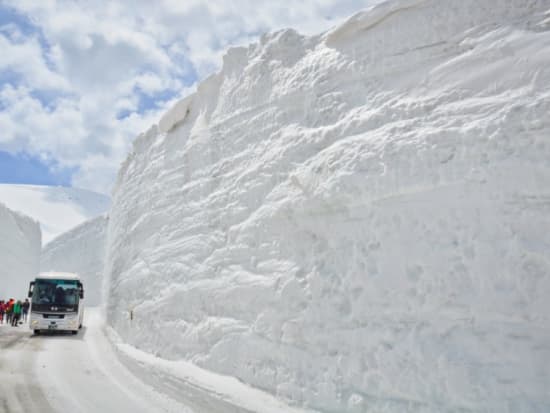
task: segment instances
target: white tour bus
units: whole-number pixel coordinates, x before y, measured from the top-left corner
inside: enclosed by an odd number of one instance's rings
[[[29,323],[30,328],[35,334],[39,334],[41,330],[60,330],[71,331],[75,335],[82,326],[84,310],[84,288],[79,276],[72,273],[48,272],[50,273],[41,273],[30,284],[28,296],[31,300]]]

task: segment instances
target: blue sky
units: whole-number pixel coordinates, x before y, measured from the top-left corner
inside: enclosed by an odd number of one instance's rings
[[[71,178],[75,171],[70,169],[62,168],[60,169],[58,165],[24,154],[17,154],[13,155],[7,152],[0,151],[0,175],[2,179],[1,183],[28,184],[41,185],[70,186],[71,182]]]
[[[28,35],[37,32],[38,28],[34,26],[28,17],[24,15],[19,13],[14,9],[5,5],[2,3],[0,3],[0,27],[9,24],[16,24],[23,33]]]
[[[177,0],[136,0],[130,8],[125,1],[97,0],[93,2],[68,0],[37,1],[31,0],[0,0],[0,182],[76,186],[105,193],[110,192],[118,167],[126,156],[134,138],[158,120],[162,114],[179,99],[193,92],[198,82],[219,69],[224,51],[232,45],[246,45],[256,41],[261,33],[291,27],[305,34],[319,33],[379,0],[304,0],[300,2],[273,2],[266,0],[189,0],[184,2]]]

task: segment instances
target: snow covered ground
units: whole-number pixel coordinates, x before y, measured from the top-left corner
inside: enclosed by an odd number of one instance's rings
[[[86,190],[75,188],[26,185],[0,184],[0,201],[11,209],[27,215],[40,222],[43,244],[47,243],[57,236],[92,218],[107,212],[110,206],[110,198],[104,195]]]
[[[41,233],[39,224],[31,218],[10,209],[0,203],[0,299],[5,300],[10,298],[19,299],[26,297],[30,280],[38,273],[41,248]]]
[[[159,412],[190,413],[191,410],[145,385],[119,362],[110,344],[102,333],[100,319],[97,311],[92,310],[85,316],[85,326],[77,336],[59,334],[34,336],[25,324],[16,328],[0,324],[0,360],[2,364],[0,371],[0,410],[8,413],[23,412],[33,413],[76,412],[88,413],[101,412],[142,413]]]
[[[252,412],[273,413],[306,413],[288,407],[270,396],[246,387],[233,378],[225,377],[202,371],[195,367],[170,363],[119,344],[113,348],[104,333],[104,323],[97,308],[86,308],[84,326],[77,336],[58,334],[32,335],[26,324],[15,327],[0,324],[0,411],[4,413],[57,413],[72,411],[82,413],[113,412],[122,413],[158,413],[163,412],[186,413],[248,413]]]
[[[41,255],[40,267],[42,272],[55,271],[60,271],[78,273],[83,281],[86,293],[85,295],[86,305],[96,306],[100,304],[102,296],[102,285],[105,256],[106,233],[108,221],[108,216],[99,216],[84,223],[60,235],[43,247]]]

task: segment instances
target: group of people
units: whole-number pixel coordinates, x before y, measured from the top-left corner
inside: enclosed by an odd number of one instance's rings
[[[10,324],[12,326],[18,326],[20,321],[25,322],[27,321],[28,314],[30,303],[28,299],[25,299],[22,303],[21,299],[16,301],[11,297],[8,301],[0,300],[0,324],[4,324],[4,317],[6,321],[6,324]]]

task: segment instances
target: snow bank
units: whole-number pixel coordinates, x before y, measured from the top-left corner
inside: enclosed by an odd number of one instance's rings
[[[9,209],[0,202],[0,299],[6,300],[10,298],[21,299],[26,297],[30,281],[38,274],[41,244],[41,233],[39,224],[30,218]]]
[[[546,0],[391,1],[360,14],[325,35],[307,38],[289,29],[261,37],[260,44],[229,50],[221,72],[201,84],[194,95],[168,114],[162,125],[141,136],[119,173],[109,224],[106,274],[109,283],[108,320],[126,342],[163,358],[189,361],[220,374],[230,375],[296,404],[328,412],[550,411],[550,305],[547,298],[550,294],[550,141],[550,3]]]
[[[194,412],[220,412],[251,413],[255,412],[274,413],[310,413],[312,411],[293,408],[283,403],[271,395],[256,389],[251,388],[233,377],[220,375],[200,368],[191,363],[183,361],[175,362],[159,358],[128,345],[121,341],[119,336],[111,329],[107,328],[105,331],[109,340],[117,352],[117,358],[137,377],[154,388],[162,390],[164,394],[192,408]]]
[[[40,265],[41,271],[58,271],[78,273],[84,284],[86,305],[96,306],[101,303],[103,273],[105,261],[105,251],[106,233],[108,222],[108,216],[100,216],[82,224],[75,228],[59,236],[44,246],[41,256]]]
[[[38,221],[41,226],[44,244],[61,234],[90,219],[107,212],[110,206],[110,198],[105,195],[82,189],[76,188],[28,185],[0,184],[0,201],[13,210],[23,213]]]

